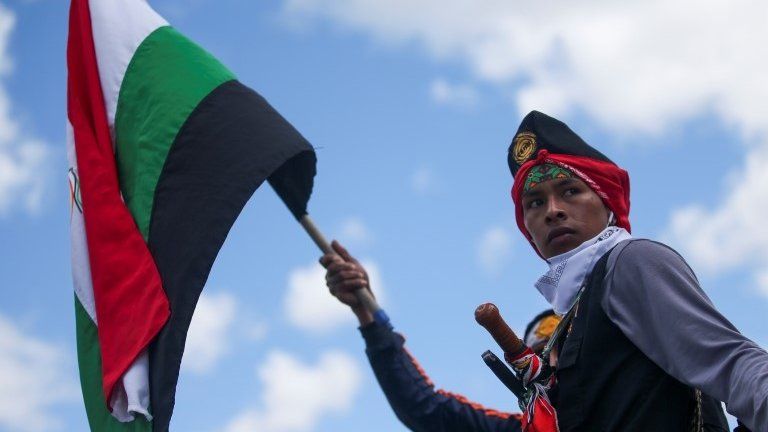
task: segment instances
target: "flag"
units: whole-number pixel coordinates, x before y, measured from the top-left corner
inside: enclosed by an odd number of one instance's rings
[[[265,99],[243,84],[215,58],[174,29],[143,0],[71,0],[67,54],[70,175],[72,204],[73,272],[75,280],[78,353],[84,399],[91,430],[167,431],[175,401],[175,390],[188,327],[199,296],[215,258],[237,216],[258,186],[268,179],[296,218],[303,216],[312,189],[316,160],[311,146]]]

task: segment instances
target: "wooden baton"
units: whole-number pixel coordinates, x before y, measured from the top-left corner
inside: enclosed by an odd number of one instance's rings
[[[487,330],[506,354],[514,358],[521,354],[527,347],[507,324],[501,316],[497,307],[491,303],[486,303],[479,306],[475,311],[475,318],[477,322]]]

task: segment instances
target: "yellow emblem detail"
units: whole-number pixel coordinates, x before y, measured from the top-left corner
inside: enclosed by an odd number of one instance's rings
[[[543,319],[539,324],[535,330],[535,335],[540,339],[549,339],[553,334],[555,329],[560,322],[561,318],[557,316],[548,316]]]
[[[534,153],[537,147],[535,134],[528,132],[522,132],[517,134],[514,140],[513,155],[515,162],[519,165],[521,165],[527,161]]]

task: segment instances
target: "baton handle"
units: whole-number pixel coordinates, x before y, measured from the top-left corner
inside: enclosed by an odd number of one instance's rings
[[[514,358],[523,352],[527,347],[507,324],[501,316],[497,307],[491,303],[486,303],[479,306],[475,311],[475,318],[477,322],[487,330],[506,354]]]
[[[360,303],[372,314],[375,321],[380,324],[390,326],[389,318],[384,310],[380,306],[376,300],[367,289],[357,289],[354,293]],[[298,220],[305,230],[321,251],[325,254],[336,254],[326,239],[309,216],[305,214]]]
[[[501,382],[521,401],[525,396],[525,388],[519,378],[491,351],[487,350],[482,354],[482,358],[486,364]]]

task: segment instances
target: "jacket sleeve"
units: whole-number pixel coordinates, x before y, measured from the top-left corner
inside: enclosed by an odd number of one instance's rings
[[[723,316],[718,312],[701,288],[691,269],[677,253],[662,244],[646,240],[636,240],[629,243],[609,259],[605,295],[601,303],[607,315],[638,348],[666,372],[680,381],[726,403],[728,411],[753,430],[768,431],[768,353],[742,334]]]
[[[374,323],[359,328],[366,343],[366,353],[379,384],[398,419],[412,431],[446,432],[473,431],[492,432],[521,431],[520,416],[488,409],[459,395],[442,390],[435,390],[434,385],[404,346],[404,338],[387,326]]]

